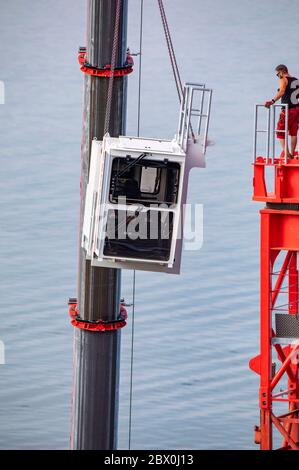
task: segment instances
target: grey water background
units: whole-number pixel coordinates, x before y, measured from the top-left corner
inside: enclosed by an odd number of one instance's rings
[[[132,438],[132,448],[143,449],[253,449],[253,425],[258,422],[258,379],[248,368],[248,359],[258,352],[259,203],[251,203],[251,167],[253,103],[272,98],[277,86],[274,68],[278,63],[287,63],[292,73],[299,75],[297,43],[298,5],[295,0],[285,0],[274,5],[272,0],[199,0],[166,0],[165,5],[183,80],[206,82],[214,91],[210,136],[216,144],[207,150],[208,169],[193,171],[190,183],[190,202],[204,204],[204,243],[201,250],[184,252],[181,277],[137,272]],[[0,449],[63,449],[69,446],[70,408],[72,381],[72,332],[66,307],[67,297],[76,294],[79,178],[83,77],[77,65],[77,47],[85,44],[85,1],[45,0],[2,0],[0,6],[0,79],[6,83],[6,104],[0,106],[0,153],[1,157],[0,200],[1,237],[0,242],[0,338],[6,346],[6,364],[0,366]],[[141,132],[144,136],[172,138],[176,129],[179,108],[156,1],[145,0]],[[119,448],[127,448],[131,341],[131,313],[129,309],[129,323],[122,333]],[[136,135],[138,58],[134,74],[129,77],[127,134]],[[138,51],[139,19],[139,0],[129,0],[128,43],[133,51]],[[128,301],[132,300],[132,273],[124,270],[122,293]]]

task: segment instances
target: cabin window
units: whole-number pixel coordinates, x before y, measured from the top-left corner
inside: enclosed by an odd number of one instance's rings
[[[174,215],[172,211],[154,211],[149,209],[143,212],[109,209],[106,226],[104,248],[103,252],[105,256],[114,257],[133,258],[142,260],[169,261],[173,234]]]
[[[157,204],[162,204],[171,205],[177,203],[179,187],[180,171],[180,164],[176,162],[170,162],[166,159],[162,161],[149,160],[147,157],[141,160],[134,159],[130,157],[124,158],[114,157],[112,164],[112,168],[110,184],[110,193],[109,198],[111,203],[118,203],[118,198],[125,197],[128,204],[133,204],[140,203],[144,205]]]

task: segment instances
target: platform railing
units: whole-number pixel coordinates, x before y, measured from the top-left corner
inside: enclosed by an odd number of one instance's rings
[[[287,104],[273,104],[270,108],[266,108],[264,104],[255,104],[254,119],[254,131],[253,154],[253,160],[255,163],[257,156],[258,134],[266,134],[266,155],[265,155],[267,164],[269,164],[271,157],[273,162],[275,157],[276,143],[276,109],[278,108],[285,109],[285,130],[278,131],[285,134],[284,162],[287,163],[288,159],[288,128],[289,110]],[[258,128],[259,112],[261,108],[267,113],[266,128]]]
[[[189,138],[191,134],[195,139],[199,138],[201,139],[203,155],[206,151],[210,118],[212,95],[212,89],[206,88],[204,84],[197,84],[188,82],[184,86],[183,98],[181,104],[179,123],[178,127],[177,140],[180,146],[186,151]],[[196,136],[194,133],[192,126],[192,118],[197,118],[196,131]],[[195,108],[194,105],[195,93],[199,98],[199,106]]]

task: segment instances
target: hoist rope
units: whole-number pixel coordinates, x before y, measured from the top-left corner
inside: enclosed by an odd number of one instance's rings
[[[163,0],[158,0],[159,9],[166,41],[169,55],[171,63],[173,73],[176,86],[180,103],[182,102],[183,96],[183,87],[181,78],[177,62],[176,55],[174,49],[170,31],[163,2]],[[190,121],[190,130],[193,140],[195,140],[195,135]]]
[[[167,45],[173,73],[180,102],[181,102],[183,94],[183,88],[175,53],[171,36],[165,11],[164,7],[163,0],[158,0],[158,3],[165,37]]]
[[[105,117],[104,130],[104,135],[109,131],[111,111],[113,92],[114,74],[116,62],[116,57],[118,45],[118,41],[120,21],[121,11],[121,6],[122,0],[117,0],[116,11],[113,42],[112,49],[112,54],[110,68],[110,73],[108,89],[106,109]]]
[[[133,299],[132,304],[132,317],[131,340],[131,353],[130,376],[130,387],[129,410],[129,437],[128,441],[129,441],[128,445],[129,451],[131,448],[132,424],[132,416],[133,394],[133,377],[134,355],[134,343],[135,321],[135,300],[136,278],[136,272],[134,269],[133,274],[133,290],[132,295]]]
[[[175,82],[180,104],[183,98],[183,89],[182,82],[178,66],[171,36],[165,11],[163,3],[163,0],[158,0],[159,7],[163,28],[168,50]],[[129,429],[128,448],[131,449],[132,425],[133,386],[133,377],[134,355],[134,343],[135,321],[135,307],[136,285],[136,270],[133,271],[132,314],[131,346],[130,386],[129,411]],[[143,0],[141,0],[140,9],[140,27],[139,50],[139,67],[138,90],[138,99],[137,122],[137,137],[140,137],[140,123],[141,119],[140,117],[141,107],[141,90],[142,68],[142,53],[143,31],[143,14],[144,4]],[[194,135],[191,124],[190,122],[190,128],[193,138]]]
[[[106,107],[104,129],[104,135],[109,131],[111,112],[113,93],[114,73],[116,62],[116,57],[118,44],[119,28],[120,24],[121,4],[122,0],[118,0],[116,8],[115,22],[110,69],[110,73]],[[131,447],[132,417],[133,380],[134,350],[135,307],[135,296],[136,274],[135,269],[133,272],[133,291],[132,295],[133,299],[132,312],[132,322],[131,345],[130,383],[129,426],[129,450]],[[140,52],[139,75],[138,107],[138,115],[137,119],[138,123],[138,137],[140,132],[140,111],[141,89],[141,61],[142,39],[143,9],[143,0],[141,1],[140,37]]]
[[[140,120],[141,106],[141,89],[142,69],[142,49],[143,29],[143,0],[141,0],[140,13],[140,27],[139,48],[139,65],[138,86],[138,101],[137,122],[137,136],[140,137],[140,124],[141,118]]]
[[[133,395],[133,379],[134,357],[134,344],[135,322],[135,307],[136,285],[136,270],[134,270],[133,273],[132,312],[132,318],[131,341],[131,353],[130,376],[130,382],[129,415],[129,440],[128,445],[130,451],[131,448],[132,426],[132,417]],[[145,1],[141,0],[140,7],[140,24],[139,47],[139,64],[138,87],[138,98],[137,121],[137,137],[141,136],[140,135],[141,109],[141,90],[142,68],[142,54],[143,32],[143,16],[144,2]]]

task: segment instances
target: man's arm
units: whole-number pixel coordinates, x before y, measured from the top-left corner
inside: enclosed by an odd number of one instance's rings
[[[288,82],[286,77],[284,77],[280,79],[279,86],[279,90],[275,97],[270,101],[266,101],[265,106],[268,108],[273,104],[276,102],[284,95],[287,85]]]

